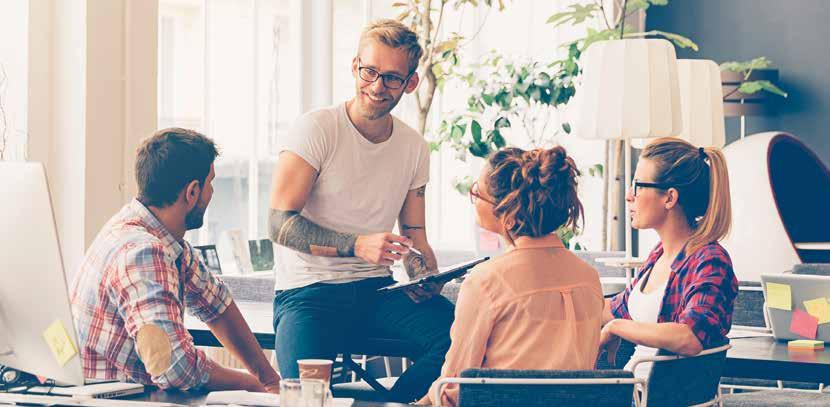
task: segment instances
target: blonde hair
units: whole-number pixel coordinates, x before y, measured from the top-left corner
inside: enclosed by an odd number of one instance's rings
[[[409,61],[409,74],[412,74],[418,68],[419,62],[423,54],[423,49],[419,43],[417,34],[399,21],[390,19],[381,19],[372,22],[365,27],[361,34],[358,49],[358,51],[364,48],[367,42],[371,40],[383,44],[392,48],[401,48],[407,53]]]
[[[693,229],[693,233],[686,245],[685,253],[690,254],[705,245],[723,238],[729,233],[731,222],[731,204],[728,174],[725,157],[720,149],[712,147],[698,148],[683,140],[675,138],[659,138],[645,147],[640,156],[653,162],[657,171],[655,182],[667,184],[678,190],[678,203],[683,210],[687,221]]]

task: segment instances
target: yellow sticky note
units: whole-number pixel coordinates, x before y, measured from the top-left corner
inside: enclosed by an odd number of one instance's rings
[[[766,283],[767,295],[767,307],[784,310],[792,310],[791,288],[790,285],[785,284],[771,283]]]
[[[42,333],[43,337],[53,354],[56,360],[59,364],[62,367],[77,354],[77,349],[61,320],[57,319]]]
[[[830,305],[824,297],[820,297],[812,300],[804,301],[804,306],[808,313],[818,319],[818,324],[830,323]]]

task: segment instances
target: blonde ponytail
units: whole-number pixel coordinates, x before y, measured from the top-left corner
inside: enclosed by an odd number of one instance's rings
[[[686,253],[692,253],[702,246],[714,241],[718,241],[723,238],[729,233],[731,225],[731,202],[728,172],[725,157],[719,149],[713,148],[704,148],[704,154],[708,157],[710,174],[709,198],[706,212],[698,222],[697,227],[688,242],[686,248]]]
[[[685,252],[691,253],[711,242],[718,241],[728,234],[731,224],[731,202],[727,167],[724,155],[719,149],[713,147],[699,148],[681,139],[675,138],[661,138],[652,142],[643,149],[640,157],[651,160],[656,166],[656,182],[672,185],[679,193],[679,203],[693,232],[687,244]]]

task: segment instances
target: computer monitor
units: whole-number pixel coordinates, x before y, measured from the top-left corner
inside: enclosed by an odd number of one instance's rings
[[[77,335],[71,311],[67,285],[45,171],[42,164],[31,162],[0,162],[0,184],[3,189],[0,201],[0,364],[30,373],[74,385],[84,385],[84,378],[78,353],[61,365],[47,343],[44,334],[51,326],[53,332],[63,329],[79,353]]]

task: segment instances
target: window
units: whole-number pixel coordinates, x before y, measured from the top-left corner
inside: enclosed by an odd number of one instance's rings
[[[213,244],[219,241],[223,231],[238,231],[242,238],[255,239],[267,236],[268,196],[273,168],[277,154],[275,149],[277,139],[291,124],[300,112],[294,96],[298,94],[298,64],[294,64],[297,40],[292,37],[297,19],[290,0],[161,0],[159,7],[159,127],[191,127],[214,139],[220,147],[221,155],[215,164],[216,175],[213,199],[205,218],[205,226],[189,238],[200,244]]]
[[[0,5],[0,160],[21,160],[26,158],[27,131],[28,75],[28,16],[29,6],[27,0],[5,0]]]
[[[268,202],[272,171],[277,157],[276,143],[308,103],[304,99],[321,94],[331,95],[331,101],[314,100],[314,104],[340,103],[353,97],[355,84],[350,69],[362,28],[368,19],[393,18],[398,14],[392,2],[371,0],[339,0],[315,3],[313,7],[331,7],[332,24],[301,28],[301,7],[312,7],[300,0],[159,0],[159,127],[177,126],[193,128],[215,139],[223,152],[216,164],[215,192],[202,229],[188,237],[198,245],[217,244],[227,231],[235,239],[260,239],[267,236]],[[504,13],[465,10],[449,11],[444,28],[446,33],[457,31],[474,38],[465,49],[471,60],[493,48],[512,56],[548,60],[563,51],[557,47],[570,33],[560,32],[545,23],[545,19],[562,7],[564,3],[535,0],[508,4]],[[468,250],[491,249],[499,244],[491,237],[478,231],[468,199],[453,189],[452,178],[477,175],[482,162],[466,163],[457,161],[454,150],[446,149],[433,155],[427,213],[430,240],[438,250]],[[601,222],[601,180],[586,178],[581,183],[587,217],[585,238],[598,241]],[[563,142],[584,169],[602,160],[602,150],[573,136]],[[437,95],[431,110],[436,126],[442,113],[464,108],[466,101],[462,88],[457,94]],[[314,65],[314,73],[327,73],[331,89],[315,92],[307,86],[330,86],[325,82],[302,76],[312,70],[301,68],[301,60],[324,61],[325,66]],[[414,127],[417,120],[415,99],[407,95],[393,113]],[[331,55],[320,56],[321,49],[300,36],[317,35],[326,30],[331,31]],[[498,27],[520,27],[507,36]],[[323,20],[305,16],[305,21],[320,25]],[[475,35],[475,29],[481,20],[487,25]],[[582,239],[591,248],[600,248],[602,244],[591,244]]]

